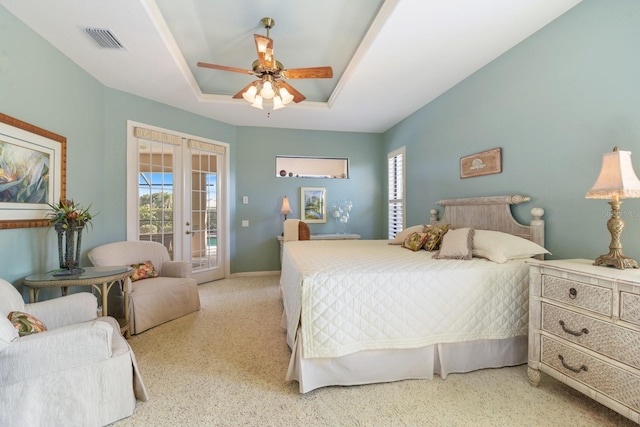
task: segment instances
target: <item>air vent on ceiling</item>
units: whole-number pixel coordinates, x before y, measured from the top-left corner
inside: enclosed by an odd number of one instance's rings
[[[122,49],[126,50],[125,46],[121,43],[111,31],[107,29],[91,28],[81,27],[84,32],[91,37],[98,46],[102,48],[115,49]]]

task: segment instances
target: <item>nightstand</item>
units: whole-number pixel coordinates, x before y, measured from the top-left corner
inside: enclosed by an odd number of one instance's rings
[[[592,260],[572,259],[573,260],[530,261],[529,340],[528,373],[530,383],[536,387],[540,382],[541,372],[548,374],[635,422],[640,424],[640,270],[632,269],[620,270],[612,267],[594,266]]]
[[[362,237],[357,234],[342,234],[339,233],[335,234],[313,234],[310,236],[310,240],[358,240]],[[282,257],[284,242],[284,236],[280,235],[277,238],[279,242],[280,248],[280,259],[282,263]]]

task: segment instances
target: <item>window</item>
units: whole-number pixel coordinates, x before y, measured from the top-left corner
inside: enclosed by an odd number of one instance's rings
[[[400,232],[404,229],[404,215],[405,203],[404,198],[405,190],[404,186],[405,180],[405,146],[397,149],[388,154],[388,238],[392,239]]]

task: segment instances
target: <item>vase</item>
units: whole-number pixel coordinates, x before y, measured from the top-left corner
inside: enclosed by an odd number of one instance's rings
[[[83,273],[85,270],[79,267],[79,260],[81,248],[82,233],[84,226],[79,224],[67,224],[65,229],[64,224],[56,224],[54,227],[57,233],[58,241],[59,265],[59,270],[53,275],[71,275]]]

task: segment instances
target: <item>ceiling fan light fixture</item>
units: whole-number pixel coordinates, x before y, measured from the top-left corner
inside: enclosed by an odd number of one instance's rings
[[[235,99],[242,98],[255,108],[263,109],[263,101],[267,100],[267,107],[275,110],[283,108],[291,102],[299,103],[307,98],[291,85],[280,79],[302,79],[333,78],[333,71],[330,66],[287,69],[274,56],[273,41],[269,36],[269,31],[275,24],[274,18],[262,18],[261,23],[266,30],[266,37],[259,34],[254,34],[254,38],[258,59],[252,62],[251,70],[221,65],[198,62],[197,67],[201,67],[256,76],[257,80],[249,84],[231,97]]]
[[[263,97],[259,95],[256,95],[255,98],[254,102],[251,105],[251,106],[259,109],[263,109]]]
[[[285,106],[280,96],[275,95],[273,99],[273,110],[277,110],[285,107]]]
[[[249,89],[242,94],[242,95],[246,102],[252,103],[256,100],[255,99],[257,93],[257,89],[255,85],[251,86]]]
[[[263,86],[260,92],[260,95],[265,99],[271,99],[274,97],[275,93],[271,81],[268,80],[263,83]]]
[[[282,87],[279,91],[280,96],[282,101],[284,105],[286,105],[293,101],[294,97],[292,94],[290,94],[286,88]]]

